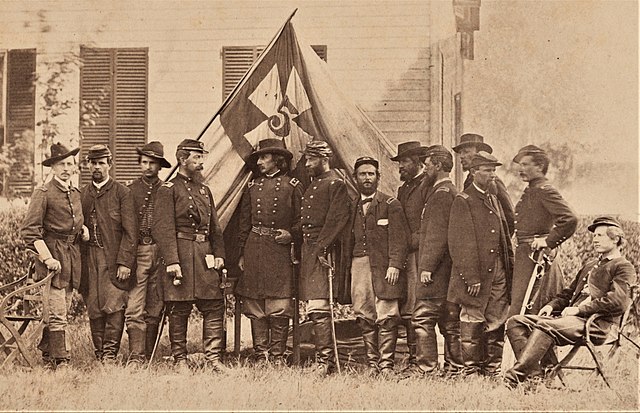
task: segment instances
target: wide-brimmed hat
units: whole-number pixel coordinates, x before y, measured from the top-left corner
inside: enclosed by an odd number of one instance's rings
[[[542,149],[534,145],[526,145],[520,149],[516,155],[513,159],[513,162],[518,163],[519,163],[522,158],[522,157],[531,155],[536,154],[545,154],[546,156],[546,152]]]
[[[354,166],[354,171],[355,171],[362,165],[363,165],[367,164],[372,165],[377,169],[379,168],[379,162],[375,158],[367,156],[364,156],[357,159],[356,160]]]
[[[107,146],[103,144],[97,144],[89,148],[87,155],[87,159],[89,160],[94,159],[98,159],[112,156],[111,152]]]
[[[602,216],[597,218],[587,227],[590,232],[594,232],[597,227],[600,226],[611,226],[621,228],[621,224],[618,220],[611,216]]]
[[[303,154],[308,157],[317,157],[321,158],[322,157],[329,158],[333,156],[333,152],[330,147],[326,141],[315,140],[311,140],[313,141],[308,142],[304,150],[299,153]]]
[[[270,139],[265,139],[258,142],[258,149],[249,155],[247,162],[250,163],[255,163],[260,155],[269,153],[281,155],[290,160],[292,159],[293,155],[290,151],[285,148],[283,140],[274,138],[268,138]]]
[[[147,156],[155,159],[160,162],[160,166],[166,168],[170,168],[171,164],[164,158],[164,152],[162,143],[158,141],[153,141],[148,143],[140,148],[135,148],[138,154]]]
[[[42,161],[42,165],[49,167],[57,162],[66,158],[70,156],[75,156],[79,152],[80,148],[77,148],[70,150],[60,143],[52,144],[50,148],[50,157]]]
[[[478,134],[472,133],[468,133],[461,136],[458,145],[453,147],[453,150],[458,154],[462,148],[470,146],[475,146],[478,151],[483,151],[491,154],[493,151],[492,147],[484,142],[483,136]]]
[[[492,166],[500,166],[502,165],[497,158],[490,154],[484,151],[481,151],[474,155],[471,161],[469,168],[474,168],[485,165]]]
[[[398,144],[397,154],[395,157],[391,157],[390,159],[397,162],[401,159],[407,157],[414,156],[418,156],[423,159],[426,155],[427,147],[421,145],[420,141],[409,141]]]
[[[185,140],[181,141],[177,148],[179,150],[183,150],[199,152],[204,154],[208,154],[209,152],[204,149],[204,144],[202,141],[191,139],[183,139]]]

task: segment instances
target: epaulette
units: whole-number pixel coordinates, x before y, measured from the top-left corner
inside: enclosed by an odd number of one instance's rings
[[[436,192],[450,192],[450,188],[445,186],[439,188],[434,192],[438,193]]]
[[[254,180],[250,180],[252,181],[249,181],[248,186],[248,188],[251,188],[254,184],[255,186],[255,184]]]
[[[546,189],[544,190],[553,189],[553,186],[549,183],[545,183],[544,185],[540,186],[540,189]]]
[[[469,197],[469,195],[468,194],[464,192],[461,192],[456,195],[459,196],[465,199],[468,199]]]
[[[41,186],[37,189],[39,189],[44,192],[47,192],[48,190],[49,189],[45,187],[47,186]]]
[[[174,183],[172,182],[166,182],[161,186],[165,187],[170,188],[174,186]]]
[[[391,205],[391,204],[397,199],[393,197],[389,197],[386,201],[387,204]]]
[[[293,178],[288,182],[294,187],[295,187],[299,185],[300,183],[300,181],[296,178],[295,177]]]

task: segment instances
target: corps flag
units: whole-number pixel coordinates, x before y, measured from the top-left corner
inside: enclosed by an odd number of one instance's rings
[[[346,177],[350,177],[355,160],[361,156],[372,156],[379,159],[382,178],[379,189],[389,194],[394,194],[398,184],[395,164],[388,158],[394,154],[392,145],[361,110],[347,98],[331,79],[326,64],[309,45],[300,45],[290,17],[226,100],[199,138],[209,152],[205,160],[203,174],[214,195],[221,224],[225,228],[238,204],[252,172],[244,163],[260,140],[271,138],[282,139],[294,156],[291,166],[302,165],[300,152],[310,140],[326,140],[334,151],[332,166],[341,169]]]

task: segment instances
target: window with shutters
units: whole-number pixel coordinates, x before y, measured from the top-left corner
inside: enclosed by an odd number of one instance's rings
[[[33,188],[33,157],[35,118],[35,89],[36,49],[21,49],[0,52],[0,145],[16,145],[12,155],[17,162],[13,166],[8,174],[0,177],[0,192],[5,195],[29,195]]]
[[[259,56],[265,48],[264,46],[232,46],[228,47],[223,47],[222,51],[223,71],[223,99],[225,99],[232,91]],[[321,59],[327,61],[327,45],[313,45],[311,46]]]
[[[137,161],[138,155],[135,148],[145,144],[147,139],[148,105],[148,48],[95,48],[81,47],[81,57],[83,64],[80,74],[80,99],[84,106],[88,103],[99,107],[99,117],[91,122],[80,118],[81,142],[81,155],[83,159],[89,148],[96,144],[107,144],[113,155],[113,164],[111,176],[122,182],[136,178],[140,173]],[[90,181],[90,175],[84,167],[81,177],[82,184]]]

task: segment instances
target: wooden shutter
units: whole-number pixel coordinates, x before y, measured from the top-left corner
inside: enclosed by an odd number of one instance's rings
[[[262,52],[265,46],[232,46],[230,47],[223,47],[222,51],[223,71],[223,99],[225,99],[232,91]],[[327,45],[312,45],[312,47],[323,60],[327,60]]]
[[[148,48],[103,49],[82,47],[81,52],[83,63],[80,79],[80,95],[83,102],[99,102],[100,115],[95,121],[95,125],[86,126],[81,123],[82,138],[81,145],[81,156],[84,157],[91,146],[100,143],[109,145],[114,157],[114,165],[112,169],[112,176],[122,182],[133,179],[140,174],[138,165],[136,147],[144,145],[147,139],[148,75]],[[81,175],[82,183],[88,183],[91,177],[86,169]]]
[[[7,53],[7,81],[6,126],[5,142],[9,144],[15,142],[27,129],[33,133],[35,129],[35,91],[36,49],[24,49],[22,50],[12,50]],[[14,193],[25,195],[31,194],[33,187],[33,174],[30,166],[33,165],[33,153],[31,153],[26,160],[21,158],[21,162],[30,162],[31,165],[18,165],[11,172],[8,178],[8,185]],[[34,142],[29,142],[32,148]],[[29,139],[34,139],[32,134]]]

